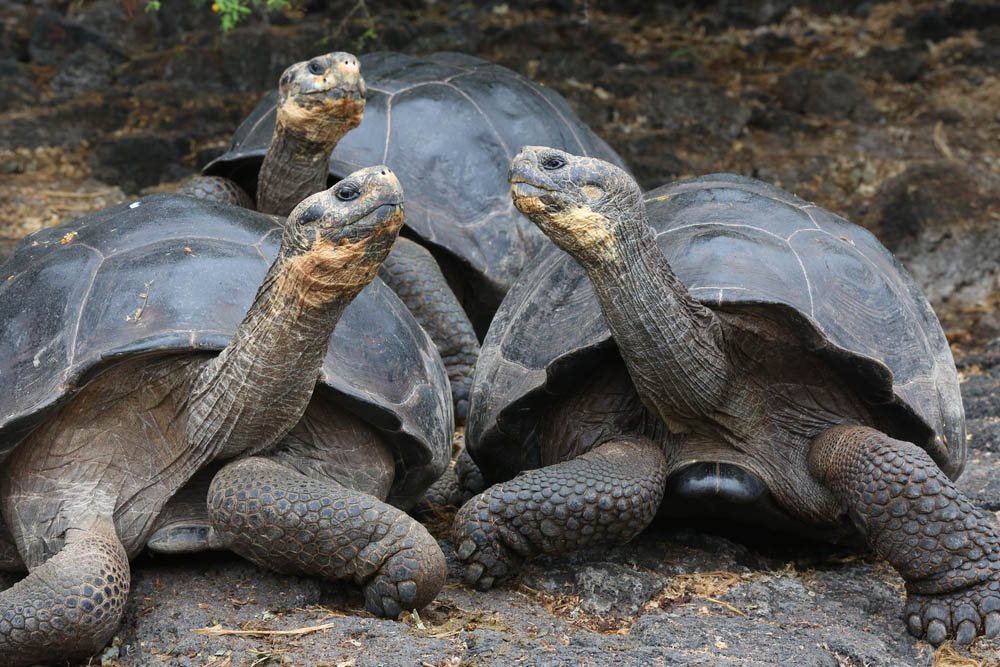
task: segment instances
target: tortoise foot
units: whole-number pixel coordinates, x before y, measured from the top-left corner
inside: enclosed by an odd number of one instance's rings
[[[909,593],[904,613],[910,633],[917,638],[923,638],[936,647],[949,637],[954,637],[957,643],[964,645],[970,644],[980,635],[994,639],[1000,632],[1000,574],[987,581],[950,593],[933,595]]]
[[[406,533],[415,533],[402,537],[395,547],[400,549],[383,562],[375,575],[366,584],[364,590],[367,610],[379,617],[397,618],[402,611],[424,608],[436,595],[443,586],[447,574],[445,561],[438,545],[418,523],[411,522],[412,526],[406,526]]]
[[[110,525],[99,525],[89,531],[80,531],[68,540],[61,550],[41,565],[32,569],[27,577],[0,593],[0,666],[25,665],[84,657],[101,649],[111,638],[118,628],[130,587],[130,572],[127,554]]]
[[[908,598],[903,616],[911,633],[936,645],[953,636],[960,644],[969,644],[979,635],[996,636],[1000,630],[1000,540],[994,520],[976,509],[922,449],[911,443],[895,440],[873,429],[857,426],[835,426],[816,438],[810,452],[810,470],[820,479],[825,481],[866,536],[870,546],[897,569],[906,582]]]
[[[464,582],[482,591],[488,590],[495,584],[509,577],[519,566],[523,559],[515,549],[529,555],[533,550],[516,531],[510,530],[492,516],[490,509],[490,497],[485,493],[474,498],[464,505],[456,516],[453,526],[457,557],[466,563],[463,572]]]
[[[334,579],[351,579],[365,587],[366,608],[378,616],[394,618],[403,610],[420,609],[432,600],[444,585],[447,567],[439,545],[423,526],[403,512],[370,495],[341,486],[332,480],[311,478],[267,458],[251,457],[229,463],[217,473],[208,491],[208,510],[216,531],[227,547],[264,568]]]
[[[559,553],[591,546],[626,542],[644,529],[653,518],[663,496],[667,465],[662,452],[656,444],[644,439],[620,439],[605,443],[574,459],[523,473],[511,480],[491,487],[465,504],[456,516],[452,529],[458,557],[467,563],[464,576],[467,583],[484,591],[512,573],[524,558],[543,553]]]

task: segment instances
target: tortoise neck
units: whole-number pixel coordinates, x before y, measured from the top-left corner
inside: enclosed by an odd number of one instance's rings
[[[678,420],[703,418],[719,407],[731,376],[720,323],[715,314],[692,297],[683,283],[677,278],[659,247],[643,212],[620,221],[611,240],[611,249],[605,262],[582,262],[594,287],[610,329],[639,394],[645,404],[669,426]]]
[[[252,304],[228,346],[201,370],[187,403],[187,435],[190,446],[210,452],[211,456],[225,458],[262,451],[278,441],[298,422],[311,399],[333,331],[342,313],[364,285],[339,285],[331,299],[329,285],[323,298],[318,298],[315,278],[302,271],[296,259],[279,256],[267,274]]]
[[[265,156],[258,175],[257,194],[257,209],[262,212],[283,216],[287,216],[297,204],[307,197],[326,188],[328,176],[330,155],[343,134],[329,137],[327,141],[318,141],[309,138],[303,133],[292,129],[279,122],[276,126],[272,142]]]

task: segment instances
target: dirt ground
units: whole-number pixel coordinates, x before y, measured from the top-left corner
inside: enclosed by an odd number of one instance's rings
[[[989,513],[1000,510],[996,452],[1000,449],[1000,233],[1000,5],[995,2],[723,0],[677,3],[557,1],[477,4],[421,1],[298,3],[293,10],[266,15],[259,11],[233,32],[221,36],[211,10],[178,0],[148,14],[137,1],[0,1],[0,254],[24,235],[140,194],[172,190],[225,147],[232,131],[287,64],[329,50],[461,51],[498,62],[555,89],[621,155],[645,188],[703,173],[730,171],[772,182],[871,229],[901,260],[932,300],[960,362],[973,456],[962,488]],[[119,637],[95,662],[128,665],[485,665],[489,664],[944,665],[1000,664],[1000,642],[980,640],[971,649],[933,648],[908,636],[901,620],[902,581],[887,565],[860,552],[719,526],[659,526],[624,547],[540,561],[494,592],[476,594],[452,578],[438,599],[420,615],[389,622],[369,616],[355,587],[269,573],[227,554],[182,559],[145,555],[133,564],[133,589]],[[453,562],[453,549],[441,529],[442,546]],[[0,589],[17,579],[0,573]]]

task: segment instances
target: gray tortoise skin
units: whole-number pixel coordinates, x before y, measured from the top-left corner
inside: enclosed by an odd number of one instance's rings
[[[330,158],[331,183],[363,165],[383,163],[394,168],[407,194],[406,226],[410,234],[431,249],[447,270],[457,270],[472,293],[461,296],[464,303],[485,309],[485,324],[516,277],[546,238],[511,205],[505,178],[510,160],[523,145],[543,143],[624,165],[619,155],[582,122],[559,94],[499,65],[459,53],[443,52],[421,57],[380,51],[359,57],[368,96],[362,122],[339,141]],[[226,153],[209,163],[202,173],[232,178],[254,197],[258,168],[270,143],[275,123],[277,92],[266,95],[236,131]],[[485,328],[480,317],[476,325]]]
[[[870,233],[768,184],[721,173],[665,186],[642,195],[631,177],[605,162],[541,147],[526,147],[511,166],[510,180],[517,205],[563,249],[542,252],[509,292],[486,337],[474,382],[467,447],[491,487],[461,507],[452,531],[468,582],[483,589],[508,576],[526,556],[630,539],[656,516],[719,516],[831,539],[860,535],[907,580],[906,622],[911,632],[936,644],[953,635],[961,643],[1000,633],[1000,543],[996,527],[953,486],[967,459],[964,417],[954,362],[940,324],[914,281]]]

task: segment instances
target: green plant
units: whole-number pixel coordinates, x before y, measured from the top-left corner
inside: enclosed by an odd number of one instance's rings
[[[252,8],[264,4],[267,10],[285,9],[291,6],[291,0],[214,0],[210,6],[211,10],[219,15],[221,31],[226,32],[232,29],[241,20],[252,12]],[[161,0],[146,0],[145,11],[158,11],[162,5]],[[193,0],[196,7],[200,8],[208,4],[206,0]]]

